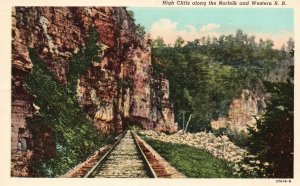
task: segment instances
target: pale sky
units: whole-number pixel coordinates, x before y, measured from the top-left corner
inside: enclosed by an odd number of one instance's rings
[[[128,7],[128,9],[133,11],[135,16],[136,22],[142,25],[146,28],[146,32],[151,34],[152,38],[156,38],[158,36],[163,37],[167,44],[173,44],[177,37],[181,36],[184,40],[189,41],[208,35],[212,37],[215,36],[217,37],[222,34],[235,34],[236,30],[241,29],[248,35],[255,35],[257,40],[261,38],[266,39],[270,39],[274,41],[274,48],[280,49],[282,45],[291,37],[294,35],[294,26],[293,9],[287,8],[255,8],[248,9],[244,8],[177,8],[162,8],[140,7]]]

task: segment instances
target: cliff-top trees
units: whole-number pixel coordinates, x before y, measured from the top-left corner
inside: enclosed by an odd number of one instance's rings
[[[275,81],[282,79],[288,71],[287,67],[292,62],[287,51],[281,51],[272,48],[272,41],[267,41],[261,40],[257,43],[254,36],[249,36],[239,29],[235,35],[222,35],[218,38],[203,37],[192,41],[184,42],[182,38],[178,38],[172,47],[165,44],[162,38],[158,38],[152,41],[152,64],[154,68],[154,73],[164,73],[170,81],[170,97],[174,105],[176,119],[180,125],[184,119],[185,123],[191,114],[193,115],[188,130],[193,131],[210,130],[210,123],[212,119],[216,119],[227,115],[230,103],[233,97],[237,97],[242,89],[248,89],[259,95],[263,95],[265,90],[262,82],[266,80]]]

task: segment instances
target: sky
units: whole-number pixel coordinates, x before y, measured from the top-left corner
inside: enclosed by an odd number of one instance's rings
[[[173,44],[177,37],[181,36],[184,40],[189,41],[206,36],[217,37],[222,34],[234,34],[238,29],[242,29],[247,35],[255,35],[257,40],[261,39],[270,39],[274,41],[274,48],[280,49],[282,45],[291,37],[293,37],[294,28],[293,9],[285,8],[259,8],[255,9],[239,8],[183,8],[179,7],[173,8],[163,8],[157,7],[153,8],[149,7],[128,7],[127,9],[133,11],[136,22],[144,26],[147,33],[150,33],[151,37],[155,38],[158,36],[163,37],[167,44]]]

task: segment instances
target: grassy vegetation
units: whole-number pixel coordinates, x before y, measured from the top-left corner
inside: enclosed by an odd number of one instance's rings
[[[179,144],[175,144],[163,142],[145,137],[142,138],[150,145],[164,158],[174,167],[179,171],[188,177],[193,178],[234,178],[233,172],[232,168],[228,162],[217,159],[208,153],[199,149],[185,145]]]
[[[91,29],[89,33],[89,37],[87,41],[86,48],[81,49],[81,51],[70,60],[70,72],[67,86],[58,82],[56,77],[49,71],[45,63],[39,58],[34,49],[30,49],[30,57],[33,64],[33,70],[31,74],[25,78],[24,83],[28,92],[35,96],[34,103],[40,107],[39,113],[35,114],[33,118],[28,118],[28,126],[35,137],[40,133],[40,129],[49,129],[53,132],[53,136],[56,148],[53,156],[44,158],[41,162],[33,164],[30,168],[33,176],[42,177],[56,177],[61,175],[77,164],[83,161],[97,149],[108,142],[109,138],[104,137],[86,116],[79,104],[76,97],[76,83],[79,75],[83,73],[91,64],[94,60],[99,59],[100,47],[98,43],[98,36],[95,29]],[[34,147],[40,145],[34,143]]]

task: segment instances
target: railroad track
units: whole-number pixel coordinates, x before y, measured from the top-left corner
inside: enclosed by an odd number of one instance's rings
[[[168,174],[165,168],[146,147],[136,134],[128,130],[114,145],[111,149],[107,151],[105,155],[84,175],[84,177],[93,178],[155,178],[162,177],[166,178],[172,175]]]

